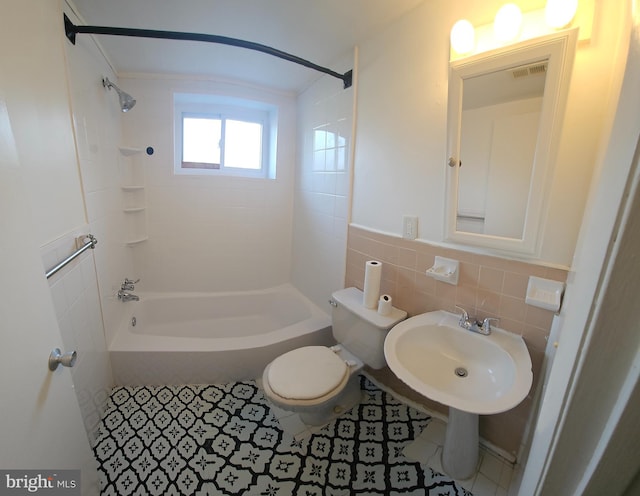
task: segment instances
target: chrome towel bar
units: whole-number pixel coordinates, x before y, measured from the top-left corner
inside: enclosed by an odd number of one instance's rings
[[[51,277],[69,263],[89,248],[94,249],[97,243],[97,239],[91,234],[88,234],[79,238],[84,240],[88,238],[88,242],[85,243],[78,249],[72,254],[47,271],[45,274],[47,279]]]

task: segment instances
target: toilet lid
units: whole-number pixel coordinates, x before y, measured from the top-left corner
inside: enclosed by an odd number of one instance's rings
[[[340,385],[348,371],[348,365],[331,350],[324,346],[307,346],[286,353],[275,359],[269,367],[267,376],[270,388],[279,396],[289,399],[314,399],[326,395]]]

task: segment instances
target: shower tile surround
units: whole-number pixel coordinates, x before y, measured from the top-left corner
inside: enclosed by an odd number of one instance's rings
[[[108,397],[112,384],[112,374],[110,362],[105,342],[93,251],[88,250],[55,274],[48,281],[54,307],[62,340],[59,346],[62,352],[77,351],[78,355],[76,363],[70,371],[76,395],[89,441],[93,447],[98,425],[105,410]],[[44,266],[47,270],[52,267],[75,251],[75,238],[87,232],[87,228],[71,233],[40,248]]]
[[[352,225],[348,231],[345,287],[353,286],[363,289],[365,266],[367,260],[375,259],[383,262],[381,292],[392,295],[394,305],[407,311],[409,316],[440,309],[458,314],[455,305],[463,307],[472,315],[482,318],[489,316],[499,318],[499,327],[523,336],[531,356],[534,378],[530,393],[520,405],[505,413],[480,417],[480,436],[512,456],[517,456],[533,404],[533,399],[539,380],[547,341],[554,313],[524,303],[529,275],[561,281],[566,281],[567,271],[559,269],[445,248],[374,232]],[[371,375],[404,396],[434,411],[447,414],[447,407],[422,396],[405,386],[387,367],[379,371],[367,370]],[[458,287],[426,277],[425,270],[433,265],[435,255],[460,260],[460,275]]]
[[[332,77],[326,76],[319,79],[299,96],[297,102],[298,134],[296,172],[294,188],[292,283],[318,306],[326,308],[327,296],[337,288],[342,287],[346,257],[347,222],[349,206],[350,164],[348,160],[343,164],[328,160],[318,160],[315,136],[316,130],[324,130],[343,141],[345,153],[342,157],[347,159],[352,143],[353,100],[354,96],[353,88],[345,90]],[[346,71],[354,67],[354,55],[350,54],[334,66],[335,70]]]
[[[122,119],[123,132],[128,146],[144,149],[148,146],[155,148],[153,155],[142,154],[136,157],[143,166],[146,198],[146,230],[149,239],[131,248],[136,273],[129,276],[141,279],[139,290],[153,292],[201,292],[239,291],[276,286],[291,281],[291,235],[295,165],[296,113],[295,95],[219,79],[182,75],[137,75],[120,76],[120,85],[137,98],[137,106]],[[275,180],[221,175],[174,175],[174,93],[221,95],[266,103],[277,108],[277,171]]]

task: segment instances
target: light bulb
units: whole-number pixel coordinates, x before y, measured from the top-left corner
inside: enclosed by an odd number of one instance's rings
[[[522,13],[517,5],[510,3],[502,6],[496,14],[494,21],[494,33],[497,39],[501,42],[506,42],[513,41],[519,35],[522,21]]]
[[[558,29],[568,25],[572,20],[577,12],[578,4],[578,0],[547,0],[545,11],[545,19],[548,26]]]
[[[473,51],[475,44],[475,31],[473,25],[467,20],[462,19],[455,23],[451,30],[450,39],[453,50],[459,54],[465,54]]]

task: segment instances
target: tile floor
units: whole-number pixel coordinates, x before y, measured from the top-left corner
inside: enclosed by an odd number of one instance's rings
[[[478,469],[476,473],[468,479],[455,481],[460,486],[472,492],[474,496],[507,496],[513,475],[513,466],[508,462],[486,450],[481,448],[479,456]],[[440,473],[444,473],[441,463],[441,455],[445,437],[446,425],[443,421],[434,418],[417,438],[404,449],[404,454],[409,460],[416,461]]]
[[[172,495],[336,495],[345,496],[353,494],[469,496],[504,496],[511,476],[508,465],[488,453],[483,453],[478,474],[468,481],[454,481],[443,474],[436,454],[443,441],[444,424],[401,402],[362,376],[361,387],[363,392],[362,403],[322,428],[305,426],[298,417],[271,406],[256,383],[251,381],[221,385],[138,387],[120,387],[113,390],[108,408],[101,423],[94,451],[99,464],[101,494],[122,496],[155,494]]]
[[[471,492],[475,496],[507,496],[513,475],[513,465],[500,457],[481,447],[477,473],[468,479],[454,481],[461,487]],[[408,460],[419,463],[423,468],[427,467],[440,474],[445,474],[440,459],[445,437],[446,423],[439,419],[432,418],[421,434],[404,448],[403,453]],[[296,414],[282,410],[272,404],[271,409],[278,420],[283,430],[298,438],[308,437],[319,431],[321,427],[305,425]]]

